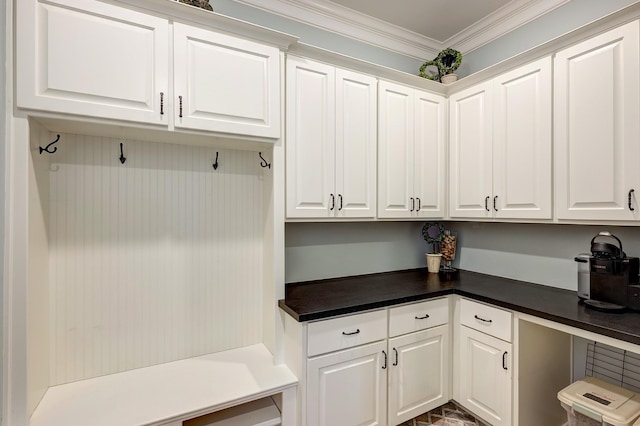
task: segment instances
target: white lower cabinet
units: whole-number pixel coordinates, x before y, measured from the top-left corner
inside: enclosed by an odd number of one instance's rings
[[[308,363],[307,406],[307,426],[346,426],[365,425],[372,426],[385,424],[388,357],[386,353],[386,341],[380,341],[374,343],[310,359]]]
[[[388,425],[397,425],[443,404],[449,401],[449,367],[449,329],[448,324],[433,328],[390,339],[388,344],[390,360],[389,372],[388,413]]]
[[[472,413],[495,426],[510,426],[512,422],[512,382],[513,358],[511,338],[511,327],[512,317],[510,312],[468,300],[462,299],[458,305],[459,321],[456,325],[457,341],[454,358],[454,399]]]
[[[307,348],[299,352],[286,350],[287,365],[300,365],[298,377],[306,377],[306,383],[302,380],[301,416],[300,423],[304,426],[362,426],[385,425],[394,426],[450,401],[450,358],[449,297],[304,324],[287,319],[285,329],[292,348]],[[302,358],[295,360],[290,357],[297,354]]]

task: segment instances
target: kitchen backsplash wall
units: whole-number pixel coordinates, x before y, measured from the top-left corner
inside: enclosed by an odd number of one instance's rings
[[[576,254],[590,251],[590,241],[599,231],[609,231],[620,238],[627,256],[640,256],[640,227],[592,226],[574,225],[495,223],[446,222],[445,227],[459,234],[455,265],[463,269],[537,283],[572,290],[577,290],[577,276],[574,258]],[[286,282],[295,282],[342,276],[426,267],[424,254],[428,249],[421,235],[422,222],[379,222],[370,223],[287,223],[286,228]]]
[[[257,153],[67,134],[62,134],[55,153],[49,157],[49,267],[51,364],[50,386],[68,382],[262,342],[264,228],[263,177]],[[121,141],[126,162],[119,161]],[[212,169],[218,151],[220,167]]]

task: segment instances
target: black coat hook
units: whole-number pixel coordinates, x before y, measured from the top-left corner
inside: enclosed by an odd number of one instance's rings
[[[123,164],[125,163],[126,159],[126,157],[124,157],[123,150],[123,143],[120,143],[120,148],[121,154],[119,158],[120,162]]]
[[[218,166],[219,166],[218,161],[218,157],[219,153],[217,151],[216,154],[215,161],[212,165],[214,170],[217,170]]]
[[[39,147],[39,151],[40,155],[44,152],[51,154],[55,153],[57,151],[57,147],[53,147],[53,150],[49,150],[49,149],[53,144],[57,143],[60,139],[60,135],[58,134],[56,139],[47,145],[45,148]]]
[[[260,157],[262,161],[260,162],[260,166],[264,168],[270,168],[271,166],[271,164],[266,161],[262,155],[261,151],[260,153],[259,151],[259,157]]]

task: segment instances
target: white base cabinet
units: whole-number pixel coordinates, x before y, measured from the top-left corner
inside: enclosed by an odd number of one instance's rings
[[[386,424],[386,396],[388,359],[385,340],[374,343],[313,358],[308,361],[307,426],[347,426],[360,425],[374,426]]]
[[[450,401],[450,354],[449,297],[308,323],[299,323],[287,315],[285,319],[285,362],[301,380],[299,396],[300,426],[340,426],[367,425],[394,426]]]
[[[456,343],[454,347],[454,399],[472,413],[494,426],[510,426],[512,422],[512,384],[513,380],[512,325],[512,313],[492,306],[461,298],[457,300],[455,316],[457,319],[455,324]]]
[[[449,401],[449,328],[447,324],[433,328],[389,339],[389,352],[390,362],[389,371],[388,414],[388,425],[397,425],[441,405]]]
[[[460,363],[458,373],[460,377],[460,398],[458,402],[468,409],[482,418],[490,422],[492,426],[507,426],[511,424],[512,379],[510,361],[512,344],[466,327],[462,326],[460,330],[459,339]]]

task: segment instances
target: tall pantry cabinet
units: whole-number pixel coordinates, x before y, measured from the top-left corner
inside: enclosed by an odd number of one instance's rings
[[[377,133],[376,118],[377,96],[377,78],[303,58],[288,55],[286,69],[287,146],[286,151],[286,214],[288,218],[374,218],[376,203],[376,149]]]

